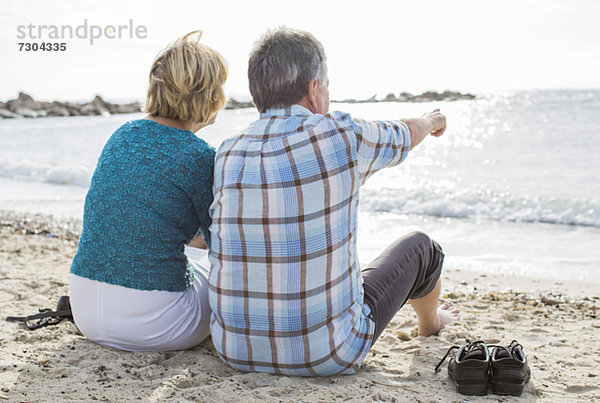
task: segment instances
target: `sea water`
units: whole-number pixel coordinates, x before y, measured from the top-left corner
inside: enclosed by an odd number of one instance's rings
[[[417,116],[439,107],[448,118],[448,131],[440,138],[428,138],[412,151],[404,164],[375,173],[361,190],[358,241],[361,262],[372,260],[389,243],[406,232],[420,230],[427,232],[445,248],[447,267],[496,273],[589,281],[600,284],[600,90],[545,90],[482,95],[470,102],[332,104],[331,109],[346,111],[357,117],[369,119],[391,119]],[[106,140],[124,122],[145,116],[133,114],[101,117],[44,118],[0,121],[0,209],[44,213],[81,218],[84,198],[98,157]],[[259,115],[254,109],[222,110],[215,125],[202,130],[197,134],[214,146],[243,129]]]

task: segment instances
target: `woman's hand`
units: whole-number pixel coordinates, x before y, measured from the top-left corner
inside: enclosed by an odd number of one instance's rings
[[[192,239],[188,245],[188,246],[197,248],[202,249],[208,249],[206,244],[204,241],[202,234],[198,234],[195,238]]]

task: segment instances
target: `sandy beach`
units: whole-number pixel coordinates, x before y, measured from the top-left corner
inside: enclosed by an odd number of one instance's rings
[[[507,345],[515,338],[522,344],[533,374],[520,400],[567,401],[600,399],[600,290],[597,284],[557,282],[519,277],[502,277],[455,269],[444,273],[443,300],[456,306],[462,311],[461,320],[442,329],[438,336],[428,338],[416,337],[416,317],[409,305],[402,309],[374,347],[357,375],[310,379],[237,372],[222,363],[216,355],[209,338],[193,350],[157,353],[123,352],[94,344],[81,335],[74,323],[64,322],[56,326],[30,331],[19,324],[3,322],[0,332],[0,400],[19,401],[94,400],[258,401],[504,401],[516,399],[492,395],[474,398],[457,394],[453,383],[448,379],[446,365],[439,374],[434,374],[434,366],[452,344],[462,344],[466,338]],[[68,295],[69,266],[76,250],[81,221],[2,211],[0,217],[0,317],[37,313],[37,308],[54,308],[60,295]]]

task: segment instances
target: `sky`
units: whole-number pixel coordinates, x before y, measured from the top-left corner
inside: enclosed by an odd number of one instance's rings
[[[109,100],[144,100],[150,66],[158,53],[172,41],[188,32],[199,29],[203,31],[202,42],[218,50],[228,62],[230,73],[226,88],[228,95],[238,99],[250,99],[246,74],[248,56],[255,40],[268,29],[283,25],[311,32],[324,46],[327,55],[331,99],[382,97],[389,93],[454,90],[479,93],[525,89],[564,88],[600,88],[600,0],[459,0],[383,1],[379,0],[279,1],[221,1],[61,0],[0,0],[0,100],[12,99],[22,90],[42,100],[88,100],[99,94]],[[46,39],[45,42],[66,42],[66,51],[19,51],[19,42],[43,42],[38,39],[18,38],[18,26],[81,26],[86,18],[88,23],[102,28],[130,24],[146,27],[145,38],[99,38],[91,45],[89,39]]]

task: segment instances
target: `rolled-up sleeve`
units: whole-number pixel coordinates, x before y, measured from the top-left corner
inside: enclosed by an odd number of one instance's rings
[[[366,179],[376,172],[386,167],[394,166],[400,164],[407,156],[410,149],[411,142],[409,129],[402,121],[368,121],[360,119],[352,119],[353,130],[355,131],[357,140],[357,152],[359,173],[361,182],[364,183]]]

